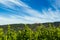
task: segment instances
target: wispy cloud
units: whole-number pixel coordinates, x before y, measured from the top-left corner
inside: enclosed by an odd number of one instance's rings
[[[48,10],[43,9],[42,12],[35,10],[23,2],[21,0],[19,1],[19,0],[9,0],[7,1],[7,0],[4,0],[4,1],[3,0],[0,0],[1,5],[2,4],[5,5],[6,7],[4,7],[4,9],[6,9],[7,10],[8,8],[11,8],[8,10],[12,9],[15,10],[15,12],[12,11],[12,10],[11,10],[12,14],[11,15],[9,15],[10,17],[6,17],[7,15],[5,16],[2,15],[0,16],[0,23],[2,25],[2,24],[14,24],[14,23],[30,23],[31,24],[31,23],[45,23],[45,22],[55,22],[55,21],[60,21],[60,10],[57,9],[55,11],[50,8]],[[21,16],[21,14],[25,14],[26,13],[26,14],[29,14],[30,16],[26,15]],[[17,11],[17,8],[15,8],[15,6],[19,7]],[[15,14],[15,12],[17,12],[17,14]],[[3,8],[2,6],[1,8]],[[21,9],[21,8],[23,8]],[[0,14],[2,14],[0,13]],[[55,6],[54,6],[55,7]],[[4,14],[4,13],[3,13]],[[13,13],[14,13],[14,14]],[[18,15],[19,14],[19,15]]]
[[[21,1],[17,0],[0,0],[0,4],[1,3],[9,7],[13,8],[14,4],[17,6],[19,6],[31,8],[25,4]]]
[[[60,9],[60,0],[48,0],[50,1],[52,6],[56,9]]]
[[[17,24],[15,23],[19,24],[18,23],[28,24],[29,23],[30,24],[34,22],[23,20],[24,19],[20,19],[13,17],[11,18],[0,16],[0,25],[12,24]]]

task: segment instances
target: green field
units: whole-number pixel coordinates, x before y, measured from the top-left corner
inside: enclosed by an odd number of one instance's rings
[[[0,40],[60,40],[60,26],[56,27],[53,25],[51,27],[51,24],[49,24],[49,27],[45,27],[45,26],[41,24],[40,26],[37,26],[35,30],[34,30],[27,25],[25,25],[22,29],[16,30],[18,28],[14,29],[12,27],[12,30],[10,25],[8,25],[8,27],[6,29],[2,28],[0,28]],[[5,30],[7,31],[4,31]]]

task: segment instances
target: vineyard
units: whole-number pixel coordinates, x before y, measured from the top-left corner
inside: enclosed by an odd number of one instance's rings
[[[3,28],[0,28],[0,40],[60,40],[60,26],[56,27],[53,25],[52,27],[50,23],[49,26],[49,27],[45,27],[44,25],[37,26],[36,30],[31,30],[33,29],[29,28],[28,24],[27,26],[26,24],[22,30],[21,29],[17,30],[11,29],[11,27],[12,26],[8,25],[7,30],[5,33]],[[17,29],[17,28],[16,27],[16,29]]]

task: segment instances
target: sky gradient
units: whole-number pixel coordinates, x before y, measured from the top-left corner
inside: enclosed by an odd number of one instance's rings
[[[21,23],[27,24],[28,22],[29,24],[36,23],[42,23],[51,22],[55,22],[60,21],[60,0],[0,0],[0,25],[10,24]]]

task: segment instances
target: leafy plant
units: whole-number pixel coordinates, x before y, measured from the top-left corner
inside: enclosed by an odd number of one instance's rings
[[[54,25],[49,24],[49,27],[45,27],[45,26],[41,24],[41,25],[37,27],[35,31],[28,27],[30,26],[27,25],[26,24],[22,30],[17,30],[17,31],[13,29],[12,30],[10,25],[8,25],[8,28],[6,29],[8,29],[5,33],[3,28],[0,28],[0,40],[60,40],[60,25],[59,27],[55,27]]]

